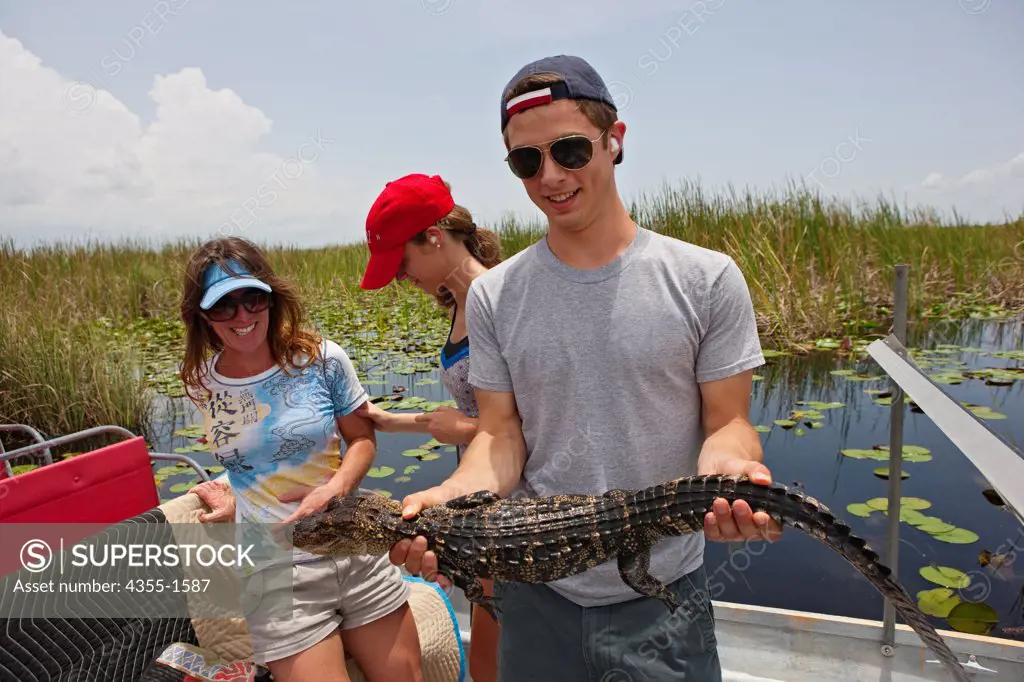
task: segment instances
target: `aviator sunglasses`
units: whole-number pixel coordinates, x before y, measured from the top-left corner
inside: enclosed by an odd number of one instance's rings
[[[547,145],[551,158],[560,166],[569,171],[581,170],[589,164],[593,157],[594,148],[593,143],[602,138],[608,132],[606,128],[597,138],[591,139],[582,134],[570,135],[555,140]],[[514,174],[521,179],[528,179],[533,177],[539,172],[543,162],[543,146],[521,146],[510,150],[505,160]]]
[[[239,305],[243,305],[248,312],[257,313],[266,310],[271,304],[271,294],[258,289],[248,289],[242,296],[236,297],[225,296],[209,309],[202,314],[212,321],[225,321],[235,318]]]

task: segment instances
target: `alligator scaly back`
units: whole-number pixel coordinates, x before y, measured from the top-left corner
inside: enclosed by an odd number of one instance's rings
[[[714,475],[683,477],[638,490],[615,489],[600,495],[566,494],[540,498],[501,498],[485,490],[426,509],[412,519],[403,519],[399,502],[380,495],[362,493],[332,500],[324,511],[302,519],[294,526],[293,545],[314,554],[333,556],[360,554],[383,555],[400,539],[423,536],[437,558],[439,571],[461,589],[469,600],[493,613],[495,605],[485,596],[478,578],[515,582],[545,583],[576,574],[608,561],[616,561],[622,580],[638,593],[661,599],[671,610],[680,606],[672,592],[648,573],[651,548],[664,537],[703,532],[704,518],[719,497],[730,503],[743,499],[754,512],[763,511],[782,526],[796,527],[834,550],[868,579],[949,670],[957,682],[970,682],[963,667],[910,595],[895,580],[873,551],[824,505],[812,497],[781,484],[760,485],[740,476]]]

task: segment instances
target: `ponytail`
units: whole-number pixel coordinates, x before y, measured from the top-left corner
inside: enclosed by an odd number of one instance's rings
[[[471,213],[464,207],[456,204],[450,212],[435,225],[445,230],[451,235],[462,242],[471,256],[478,261],[486,268],[490,269],[501,262],[501,244],[499,236],[495,231],[478,227],[473,220]],[[455,303],[454,295],[445,287],[441,286],[435,296],[439,304],[450,309]],[[425,240],[425,233],[421,232],[412,239],[413,243],[422,244]]]
[[[464,243],[469,253],[485,267],[489,269],[501,262],[500,252],[501,248],[500,238],[497,233],[491,230],[477,227],[475,223],[471,223],[469,229],[465,230],[467,235],[464,239]]]

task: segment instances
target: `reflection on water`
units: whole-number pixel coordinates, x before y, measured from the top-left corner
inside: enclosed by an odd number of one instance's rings
[[[887,378],[856,382],[831,372],[845,368],[861,375],[884,375],[880,367],[867,355],[854,356],[823,352],[804,356],[773,356],[758,372],[751,412],[752,423],[768,427],[762,435],[766,462],[776,481],[799,486],[833,510],[886,561],[886,517],[878,512],[865,519],[847,512],[848,505],[887,495],[888,482],[872,472],[888,462],[843,456],[842,449],[866,449],[889,443],[890,408],[865,391],[889,390]],[[929,565],[952,567],[972,577],[971,587],[960,592],[963,601],[984,601],[998,613],[999,623],[991,634],[1024,624],[1024,559],[995,570],[978,560],[984,551],[1012,558],[1024,550],[1024,530],[1011,514],[987,501],[982,492],[991,486],[925,414],[907,410],[904,420],[904,444],[927,447],[932,461],[903,463],[910,477],[902,481],[902,496],[926,499],[932,506],[922,512],[978,534],[978,540],[967,544],[947,544],[905,522],[900,524],[899,579],[912,595],[938,587],[919,573]],[[720,600],[881,620],[884,602],[875,589],[839,555],[799,531],[789,528],[780,541],[769,547],[707,544],[706,563],[713,596]],[[993,351],[1020,351],[1024,346],[1024,322],[982,322],[911,329],[908,347],[945,351],[919,356],[930,373],[944,374],[959,361],[956,370],[1024,366],[1024,358],[992,356]],[[379,465],[394,468],[394,473],[382,479],[367,478],[363,487],[385,489],[398,498],[441,482],[455,468],[455,454],[443,452],[434,461],[421,461],[401,454],[430,440],[426,434],[378,434]],[[985,421],[1002,439],[1020,449],[1024,441],[1024,379],[1007,386],[986,385],[983,378],[964,378],[961,383],[941,386],[956,400],[989,407],[1006,418]],[[152,435],[155,449],[166,452],[195,444],[195,439],[173,435],[175,430],[196,422],[199,417],[181,400],[162,402],[158,431]],[[383,383],[367,386],[373,396],[391,392],[394,386],[406,386],[405,395],[436,401],[450,399],[439,381],[417,386],[422,379],[437,379],[436,371],[429,375],[384,375]],[[817,425],[813,429],[802,422],[788,430],[774,423],[810,407],[799,402],[843,403],[806,419]],[[189,453],[203,464],[216,464],[206,452]],[[395,482],[410,464],[420,465],[405,481]],[[187,479],[186,475],[165,480],[162,490]],[[938,627],[949,628],[945,619],[933,619]]]

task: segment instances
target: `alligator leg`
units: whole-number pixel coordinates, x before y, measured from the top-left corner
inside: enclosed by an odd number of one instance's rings
[[[463,591],[467,599],[472,603],[484,608],[497,621],[496,612],[497,607],[492,597],[486,596],[482,584],[473,576],[458,570],[454,570],[446,574],[455,586]]]
[[[660,582],[649,573],[650,551],[650,545],[643,544],[635,550],[620,552],[617,557],[619,573],[625,583],[638,593],[662,600],[671,611],[678,609],[681,605],[678,599]]]
[[[486,490],[482,490],[466,495],[457,497],[447,502],[446,506],[451,509],[461,510],[474,508],[498,502],[501,498],[496,494],[491,491]]]

